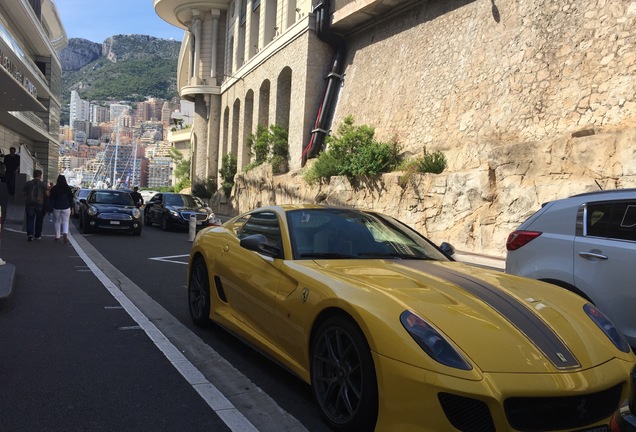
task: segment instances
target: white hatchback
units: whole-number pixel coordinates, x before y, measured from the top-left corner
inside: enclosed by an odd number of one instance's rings
[[[509,235],[507,242],[506,272],[549,282],[574,292],[590,300],[609,317],[623,332],[632,346],[636,348],[636,189],[619,189],[582,194],[547,203]]]

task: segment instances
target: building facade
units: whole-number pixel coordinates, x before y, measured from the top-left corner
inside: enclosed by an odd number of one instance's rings
[[[0,124],[0,149],[4,154],[8,153],[10,147],[15,147],[21,156],[21,165],[19,182],[31,178],[33,169],[38,168],[43,169],[44,179],[55,180],[58,173],[61,88],[61,65],[58,54],[67,44],[67,36],[55,4],[52,0],[0,0]]]
[[[591,190],[636,187],[636,37],[636,1],[594,0],[479,1],[475,0],[336,0],[328,1],[244,0],[206,1],[184,0],[152,0],[158,16],[185,31],[177,74],[181,96],[195,101],[195,118],[191,141],[194,181],[215,175],[225,152],[237,154],[240,170],[250,158],[245,139],[260,125],[280,124],[289,128],[290,169],[301,167],[304,158],[322,147],[311,145],[315,138],[319,141],[351,114],[357,124],[372,125],[380,141],[396,139],[407,156],[440,150],[449,162],[443,176],[432,179],[430,189],[417,196],[407,209],[423,208],[413,224],[423,231],[445,233],[454,228],[462,244],[481,241],[476,250],[501,251],[508,233],[546,201]],[[400,209],[398,193],[385,211],[395,215]],[[435,207],[427,207],[439,189],[445,199]],[[452,222],[440,215],[458,213]],[[328,119],[319,124],[319,113]]]

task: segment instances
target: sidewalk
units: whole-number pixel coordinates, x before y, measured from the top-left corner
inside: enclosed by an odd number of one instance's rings
[[[15,282],[15,275],[16,269],[14,264],[12,264],[12,255],[21,255],[26,248],[31,245],[26,240],[26,232],[24,226],[24,206],[20,205],[13,205],[10,200],[7,210],[4,223],[0,232],[0,258],[4,263],[0,268],[0,300],[8,297],[12,294]],[[47,214],[44,219],[42,235],[43,239],[49,239],[54,236],[54,228]]]

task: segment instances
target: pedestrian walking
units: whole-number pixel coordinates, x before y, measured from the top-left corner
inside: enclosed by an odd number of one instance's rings
[[[139,208],[143,206],[144,205],[144,201],[143,197],[139,191],[138,192],[139,189],[136,185],[133,189],[133,192],[130,193],[131,197],[132,197],[136,207]]]
[[[65,245],[68,241],[69,225],[69,221],[73,205],[73,193],[64,175],[58,175],[56,183],[50,190],[50,201],[54,218],[55,237],[55,241],[59,241],[61,235]]]
[[[10,195],[14,197],[15,190],[16,176],[19,171],[20,167],[20,155],[16,154],[16,147],[10,147],[10,153],[4,156],[4,163],[6,170],[5,178]]]
[[[27,240],[32,242],[33,238],[40,241],[41,237],[44,213],[44,202],[49,193],[47,186],[42,180],[42,170],[34,170],[33,179],[25,183],[23,190],[25,201],[26,227],[27,233]]]

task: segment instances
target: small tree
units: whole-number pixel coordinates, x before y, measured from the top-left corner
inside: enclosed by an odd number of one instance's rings
[[[254,160],[244,168],[247,171],[266,162],[271,163],[274,174],[280,174],[288,171],[289,146],[288,143],[288,133],[287,129],[277,125],[270,125],[269,129],[259,124],[255,133],[251,134],[247,139],[246,144],[250,150],[250,155],[254,156]]]
[[[178,192],[190,186],[191,185],[190,178],[190,171],[191,163],[190,159],[185,159],[182,153],[174,147],[169,148],[169,155],[172,159],[175,165],[174,175],[175,177],[175,184],[174,191]]]
[[[219,172],[222,180],[222,184],[221,186],[224,192],[226,197],[229,197],[232,189],[234,185],[234,178],[237,172],[237,156],[230,153],[228,153],[223,157],[221,170]]]

